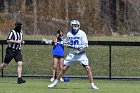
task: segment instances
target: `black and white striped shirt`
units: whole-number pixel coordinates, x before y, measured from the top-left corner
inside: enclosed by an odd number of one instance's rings
[[[7,40],[23,40],[23,34],[21,30],[21,32],[17,32],[14,30],[12,30],[9,34]],[[21,50],[21,44],[17,43],[8,43],[8,48],[10,48],[16,50]]]

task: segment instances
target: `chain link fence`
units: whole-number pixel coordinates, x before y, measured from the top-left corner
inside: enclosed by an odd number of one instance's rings
[[[139,64],[140,56],[140,42],[135,43],[135,42],[111,42],[105,41],[107,42],[93,41],[95,42],[91,42],[89,48],[87,48],[87,56],[89,60],[91,68],[92,68],[94,77],[97,78],[105,78],[109,79],[118,78],[140,78],[139,75],[140,77],[139,69],[140,71],[140,62]],[[22,52],[24,60],[23,72],[23,76],[33,77],[31,76],[38,77],[48,77],[52,75],[53,62],[52,53],[51,55],[52,46],[50,45],[46,45],[38,44],[37,42],[32,45],[31,43],[36,41],[32,41],[23,46]],[[80,62],[76,62],[74,66],[70,67],[68,71],[66,72],[65,76],[76,77],[87,77],[87,75],[84,69],[79,63]],[[3,70],[3,76],[17,76],[17,66],[14,60],[12,60],[8,66]],[[0,60],[2,60],[2,55],[6,55],[5,54],[6,45],[4,45],[3,49],[1,46],[0,51]],[[65,50],[65,58],[68,53],[68,49],[66,47]],[[59,68],[58,66],[57,72],[59,72]],[[0,75],[2,75],[1,72]]]

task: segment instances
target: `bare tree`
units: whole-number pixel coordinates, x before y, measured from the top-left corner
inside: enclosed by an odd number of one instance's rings
[[[4,12],[6,14],[8,14],[9,8],[8,10],[9,6],[8,1],[6,0],[4,0],[4,7],[5,5]]]
[[[68,19],[69,21],[68,12],[69,12],[68,9],[68,0],[65,0],[65,4],[66,14],[65,18],[66,24],[65,31],[68,31]]]
[[[139,4],[140,6],[140,0],[57,0],[7,0],[3,0],[4,4],[4,6],[3,4],[4,10],[2,14],[1,12],[2,17],[4,20],[3,24],[6,26],[5,24],[9,24],[10,25],[4,28],[10,28],[11,23],[13,23],[13,20],[19,20],[23,21],[23,24],[25,24],[26,28],[25,30],[30,30],[33,32],[24,31],[28,34],[32,34],[31,33],[35,35],[40,34],[44,34],[51,35],[57,29],[63,29],[68,32],[69,22],[70,20],[74,19],[78,19],[81,23],[81,25],[87,25],[85,26],[81,26],[86,32],[87,34],[92,35],[116,35],[115,31],[121,35],[125,34],[130,35],[132,33],[137,32],[135,33],[140,33],[140,9]],[[1,30],[2,26],[0,29]]]
[[[38,34],[37,25],[37,0],[33,0],[33,24],[34,30],[33,34],[36,35]]]
[[[24,0],[20,3],[22,3],[21,6],[22,11],[21,9],[22,13],[25,13],[26,11],[26,0]]]

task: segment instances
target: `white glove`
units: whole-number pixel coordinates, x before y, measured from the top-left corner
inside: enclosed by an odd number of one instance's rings
[[[75,49],[79,49],[79,46],[78,45],[74,45],[74,46]]]
[[[86,44],[83,45],[79,46],[79,50],[82,50],[86,48],[87,47],[89,46]]]
[[[80,45],[76,45],[72,46],[74,45],[69,45],[68,48],[73,48],[81,51],[82,50],[86,48],[87,47],[89,46],[86,44],[84,45],[82,45],[78,46]]]

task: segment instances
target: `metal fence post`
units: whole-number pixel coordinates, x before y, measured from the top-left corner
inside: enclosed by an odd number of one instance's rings
[[[111,66],[112,68],[111,63],[111,45],[109,45],[109,80],[111,80],[112,79],[111,74]]]
[[[3,44],[1,44],[2,46],[2,64],[3,62]],[[3,79],[3,68],[1,72],[1,76]]]

